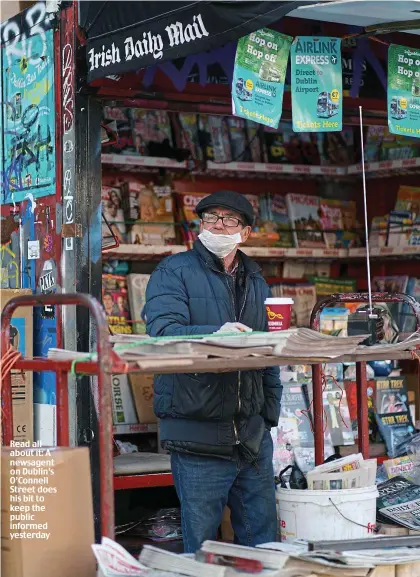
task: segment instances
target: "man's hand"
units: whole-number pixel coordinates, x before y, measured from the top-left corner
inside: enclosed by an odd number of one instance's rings
[[[227,333],[252,332],[252,329],[245,325],[241,323],[237,322],[227,322],[217,331],[215,331],[215,334],[220,333]]]

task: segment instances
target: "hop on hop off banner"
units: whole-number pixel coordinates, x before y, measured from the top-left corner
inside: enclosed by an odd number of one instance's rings
[[[291,69],[292,77],[291,82],[293,131],[298,132],[329,132],[342,130],[342,76],[341,53],[341,39],[329,37],[296,37],[291,48]]]
[[[233,114],[273,128],[277,128],[281,117],[285,78],[291,42],[292,38],[269,29],[263,28],[239,40],[236,53],[232,90],[232,102]]]
[[[388,123],[390,132],[396,134],[402,134],[414,137],[420,137],[420,51],[397,45],[391,43],[388,53]]]

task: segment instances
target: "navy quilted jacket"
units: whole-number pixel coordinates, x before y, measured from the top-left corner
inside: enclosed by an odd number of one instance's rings
[[[281,389],[278,366],[261,370],[221,373],[156,375],[154,386],[154,411],[161,420],[161,439],[171,449],[204,454],[212,454],[229,457],[231,447],[253,436],[260,427],[277,426],[280,411]],[[242,288],[237,294],[231,277],[223,271],[220,261],[205,248],[200,241],[196,241],[193,250],[167,258],[160,263],[153,273],[147,287],[145,313],[147,321],[147,333],[152,336],[195,335],[214,333],[226,322],[239,321],[257,331],[267,330],[264,300],[269,294],[269,289],[256,263],[240,252]]]

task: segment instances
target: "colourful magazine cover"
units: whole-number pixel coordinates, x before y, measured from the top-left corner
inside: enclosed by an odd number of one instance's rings
[[[127,277],[122,275],[116,275],[106,274],[102,276],[102,300],[109,327],[112,334],[133,334],[132,325],[130,321],[130,317],[127,288]]]
[[[344,231],[343,215],[340,200],[321,198],[320,203],[321,222],[323,227],[325,240],[328,247],[333,248],[339,247],[338,231]]]
[[[105,218],[114,235],[118,238],[119,242],[124,243],[126,232],[126,228],[120,187],[116,186],[105,186],[103,185],[101,190],[102,204],[102,211]],[[103,236],[108,236],[108,231],[104,222],[102,226],[103,230]]]
[[[287,194],[286,199],[289,217],[292,225],[295,244],[297,248],[324,248],[326,246],[320,218],[320,210],[319,197],[315,196],[300,194]]]

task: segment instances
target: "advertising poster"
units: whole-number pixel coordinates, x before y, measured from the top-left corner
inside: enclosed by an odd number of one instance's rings
[[[388,90],[387,94],[388,110],[388,124],[390,132],[395,134],[416,137],[420,137],[420,51],[402,46],[391,44],[388,51]]]
[[[4,204],[22,201],[29,192],[34,198],[55,194],[55,130],[53,40],[53,31],[49,30],[42,33],[31,36],[29,42],[25,34],[2,46],[2,93],[3,98],[2,121],[4,131],[2,157],[2,183],[0,204]]]
[[[277,128],[281,117],[285,79],[288,60],[292,38],[269,29],[263,28],[239,40],[236,53],[232,89],[232,104],[233,114],[273,128]]]
[[[341,39],[328,37],[301,37],[295,37],[291,49],[291,84],[293,131],[298,132],[329,132],[342,130],[342,110],[343,102],[341,52]]]

